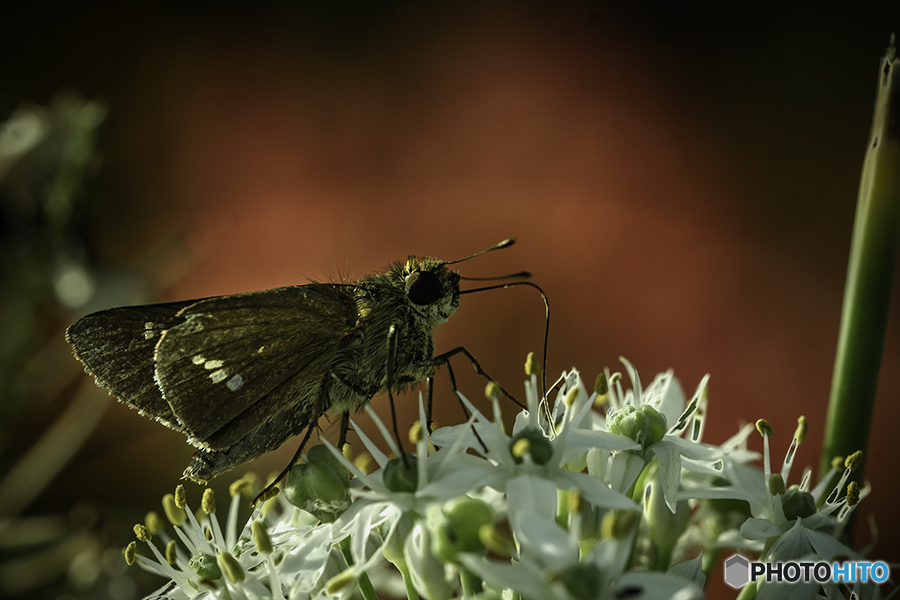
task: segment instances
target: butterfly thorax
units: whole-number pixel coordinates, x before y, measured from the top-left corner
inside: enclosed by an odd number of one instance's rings
[[[334,389],[332,409],[358,409],[374,395],[385,392],[388,379],[386,364],[393,364],[392,382],[394,391],[398,392],[433,374],[434,335],[440,325],[457,311],[459,300],[459,275],[437,260],[429,257],[417,258],[411,256],[405,264],[393,264],[388,271],[361,278],[352,288],[357,310],[357,322],[348,341],[348,349],[353,356],[353,360],[341,362],[345,366],[353,365],[353,373],[343,368],[335,374],[342,384]],[[390,347],[395,348],[393,360],[387,361]],[[389,339],[390,334],[397,337],[392,343]]]

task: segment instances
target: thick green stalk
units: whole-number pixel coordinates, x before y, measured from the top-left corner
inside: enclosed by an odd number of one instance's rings
[[[869,435],[888,316],[892,287],[900,241],[900,62],[897,58],[893,35],[890,46],[881,62],[872,128],[863,167],[851,245],[849,263],[820,473],[826,473],[834,456],[846,456],[857,450],[866,450]],[[862,468],[855,473],[856,478],[862,478]]]

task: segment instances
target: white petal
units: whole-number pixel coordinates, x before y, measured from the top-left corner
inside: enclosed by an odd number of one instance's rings
[[[665,441],[651,445],[650,449],[658,458],[660,469],[659,475],[663,493],[666,503],[671,512],[674,514],[676,510],[676,496],[681,478],[681,456],[675,446]]]
[[[553,520],[548,520],[542,515],[534,515],[520,514],[518,518],[518,526],[514,531],[520,547],[520,555],[535,559],[543,566],[557,572],[570,565],[577,563],[579,554],[577,542],[572,538]]]
[[[528,594],[528,597],[550,600],[553,596],[552,589],[541,576],[541,570],[530,564],[491,561],[468,554],[464,554],[460,558],[465,567],[487,583],[497,588],[507,590],[513,590],[521,594]]]
[[[750,518],[742,524],[740,529],[741,535],[748,539],[754,540],[759,539],[763,539],[775,536],[781,535],[782,529],[773,523],[765,519],[755,518]]]
[[[819,531],[812,530],[807,528],[806,535],[810,543],[818,556],[823,559],[829,561],[838,556],[847,557],[857,560],[862,560],[862,556],[850,548],[841,543],[833,537]]]
[[[508,512],[510,524],[514,532],[527,525],[527,521],[537,515],[542,519],[555,522],[557,502],[557,489],[554,483],[543,478],[527,475],[522,475],[509,480],[506,485],[506,489],[508,500]]]
[[[671,566],[667,572],[670,575],[691,581],[699,588],[704,589],[706,582],[706,575],[702,569],[702,559],[703,553],[702,550],[698,556],[693,559],[677,563]]]
[[[609,480],[610,486],[614,491],[625,492],[634,484],[645,465],[644,459],[638,454],[631,452],[622,452],[613,454],[609,470]]]
[[[643,403],[643,393],[639,376],[636,368],[628,361],[623,357],[620,356],[619,359],[625,366],[632,383],[633,397],[633,402],[634,406],[639,408]]]
[[[421,595],[429,600],[447,600],[453,596],[453,589],[448,583],[445,577],[444,565],[430,551],[430,536],[427,530],[420,524],[416,524],[408,536],[404,545],[404,553],[414,587]]]
[[[666,598],[670,600],[699,600],[704,597],[703,592],[692,583],[686,583],[683,579],[658,572],[638,571],[631,571],[623,575],[617,583],[616,589],[640,589],[641,593],[638,598]],[[617,597],[615,591],[611,597]]]
[[[578,493],[586,500],[597,506],[602,508],[624,510],[633,510],[638,508],[637,504],[630,498],[624,494],[612,490],[603,482],[585,473],[575,473],[563,470],[558,470],[555,477],[559,489],[577,489]]]
[[[283,577],[288,574],[291,579],[291,585],[299,592],[308,592],[313,590],[321,577],[329,558],[333,541],[330,527],[324,525],[312,529],[302,536],[292,542],[293,549],[285,555],[278,567]]]

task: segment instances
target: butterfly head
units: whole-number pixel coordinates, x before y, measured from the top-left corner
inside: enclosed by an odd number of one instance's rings
[[[436,325],[445,322],[455,313],[458,307],[460,294],[460,277],[458,273],[449,269],[444,262],[434,258],[410,256],[403,267],[402,274],[404,278],[406,297],[412,309]]]

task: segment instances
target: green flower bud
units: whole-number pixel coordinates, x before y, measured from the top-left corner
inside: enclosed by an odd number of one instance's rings
[[[464,496],[448,502],[440,512],[441,518],[436,519],[432,531],[432,551],[436,557],[446,562],[455,563],[460,553],[482,551],[484,547],[479,536],[479,531],[482,526],[492,524],[494,519],[493,509],[483,501]]]
[[[318,445],[311,448],[306,463],[294,465],[286,479],[284,492],[287,500],[299,508],[308,512],[323,522],[332,522],[350,506],[349,482],[349,473],[324,445]]]
[[[406,459],[404,462],[403,458],[392,458],[384,468],[383,476],[383,480],[388,489],[393,492],[415,492],[418,488],[418,473],[416,456],[411,453],[405,451]]]
[[[781,499],[785,517],[790,521],[794,521],[798,518],[805,518],[811,516],[816,513],[817,509],[815,501],[812,495],[808,492],[800,491],[799,486],[792,486],[784,494]]]
[[[200,576],[205,579],[216,580],[221,579],[222,573],[217,561],[216,556],[210,553],[201,553],[196,556],[192,557],[189,562],[189,567]]]
[[[645,450],[654,444],[662,440],[667,430],[667,421],[664,415],[648,404],[643,404],[639,409],[631,405],[625,405],[614,413],[609,423],[609,431],[635,440]]]
[[[568,568],[557,574],[557,578],[566,588],[569,593],[577,600],[593,600],[601,596],[604,582],[602,573],[598,567],[593,564],[587,563],[579,563]]]
[[[317,444],[309,449],[307,456],[307,462],[314,464],[325,464],[330,466],[338,472],[343,473],[349,482],[350,474],[345,468],[343,464],[331,451],[325,444]]]
[[[521,463],[525,454],[530,454],[532,460],[535,464],[544,465],[550,461],[553,455],[553,449],[550,442],[539,428],[528,427],[511,439],[509,443],[509,450],[514,460],[517,464]]]

